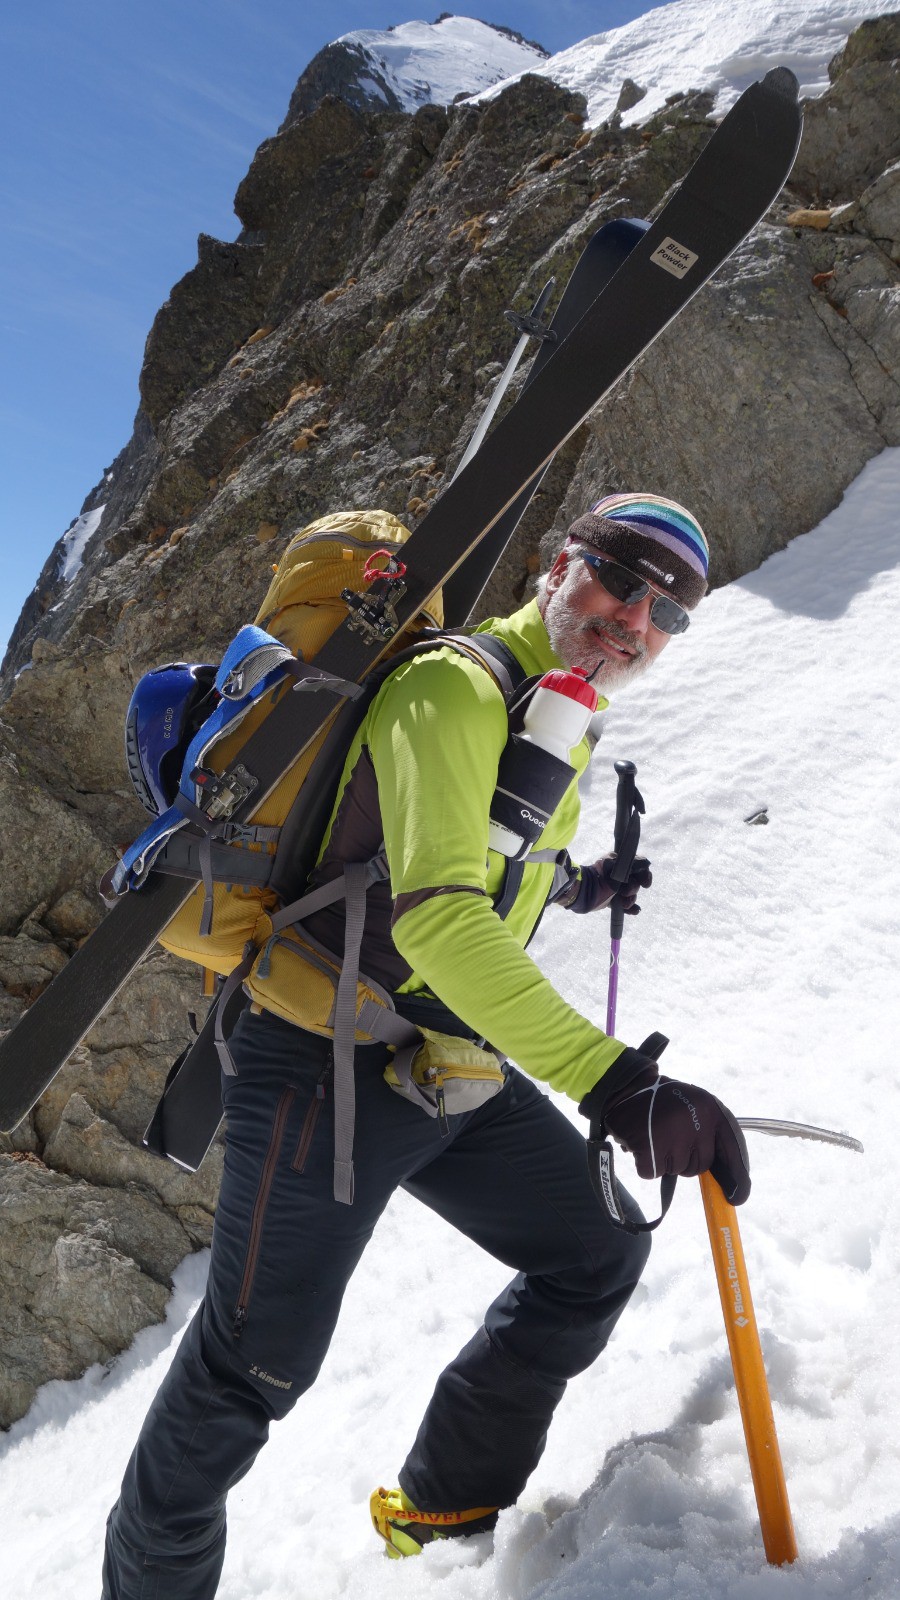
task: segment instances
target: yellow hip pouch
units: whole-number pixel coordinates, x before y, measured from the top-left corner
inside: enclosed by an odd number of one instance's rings
[[[444,1034],[421,1027],[422,1042],[397,1051],[384,1072],[384,1079],[392,1089],[410,1099],[429,1115],[438,1118],[443,1126],[449,1116],[475,1110],[492,1098],[503,1088],[505,1080],[500,1057],[494,1052],[461,1037]]]

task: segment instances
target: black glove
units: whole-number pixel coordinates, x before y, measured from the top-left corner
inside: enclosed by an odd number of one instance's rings
[[[617,855],[613,852],[589,866],[581,866],[577,888],[570,891],[571,897],[561,896],[558,903],[578,913],[584,913],[608,907],[618,893],[623,911],[627,914],[639,914],[641,907],[636,903],[639,889],[651,887],[652,881],[649,859],[641,857],[635,857],[626,882],[620,886],[610,880],[609,874],[616,860]]]
[[[668,1174],[691,1176],[710,1170],[730,1204],[741,1205],[750,1194],[749,1157],[743,1133],[733,1114],[716,1097],[700,1087],[659,1076],[653,1062],[605,1097],[601,1114],[607,1130],[624,1150],[632,1152],[639,1177],[653,1178]]]

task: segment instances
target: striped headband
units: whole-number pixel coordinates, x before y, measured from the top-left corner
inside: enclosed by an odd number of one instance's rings
[[[706,592],[709,561],[709,549],[703,530],[690,512],[673,500],[655,494],[612,494],[597,501],[588,514],[577,520],[569,530],[568,537],[596,547],[647,579],[659,589],[670,594],[688,610],[693,609]]]

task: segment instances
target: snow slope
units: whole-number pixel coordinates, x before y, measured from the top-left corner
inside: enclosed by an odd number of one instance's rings
[[[67,584],[73,581],[81,569],[87,545],[97,530],[101,521],[105,505],[100,505],[91,511],[83,513],[74,521],[63,536],[59,576],[62,582]]]
[[[634,758],[647,805],[644,839],[657,879],[623,943],[618,1033],[634,1043],[656,1027],[672,1036],[666,1068],[718,1091],[739,1114],[812,1120],[859,1136],[866,1153],[750,1135],[755,1189],[740,1217],[802,1557],[792,1570],[765,1566],[697,1186],[684,1181],[656,1242],[646,1278],[604,1358],[568,1388],[543,1459],[519,1506],[502,1515],[496,1537],[432,1547],[419,1561],[388,1563],[368,1526],[368,1491],[394,1478],[440,1367],[470,1335],[508,1273],[403,1195],[390,1208],[353,1282],[320,1382],[282,1426],[229,1504],[230,1546],[219,1596],[227,1600],[546,1600],[895,1600],[900,1586],[900,1374],[894,1348],[899,1317],[896,1050],[900,1027],[900,866],[894,841],[900,773],[900,524],[900,449],[872,461],[822,526],[703,603],[688,634],[613,706],[588,784],[580,843],[586,859],[610,844],[616,757]],[[72,1384],[51,1384],[0,1444],[0,1494],[6,1591],[20,1599],[96,1600],[104,1518],[141,1419],[203,1282],[203,1257],[182,1266],[166,1327],[145,1331],[121,1360]],[[538,957],[570,1000],[603,1022],[608,924],[556,914],[545,919]],[[769,826],[747,826],[742,818],[767,804]],[[654,1186],[635,1183],[649,1215],[656,1205]]]
[[[534,70],[547,59],[546,52],[537,46],[513,38],[496,27],[469,17],[445,16],[432,24],[414,20],[387,30],[363,29],[344,34],[334,43],[347,46],[362,58],[357,82],[371,95],[387,99],[382,85],[389,87],[405,110],[413,111],[423,103],[449,104],[460,94],[474,94],[505,78]],[[369,61],[372,75],[366,76],[365,62]]]
[[[774,66],[789,66],[799,77],[802,96],[820,95],[828,86],[827,65],[852,30],[865,19],[897,10],[897,0],[737,0],[673,0],[618,28],[594,35],[551,58],[533,71],[587,97],[589,123],[594,127],[612,114],[626,76],[648,91],[646,97],[623,116],[623,124],[640,123],[664,105],[667,96],[693,88],[717,90],[716,112],[723,115],[744,88]],[[488,91],[489,96],[499,92],[505,82]]]

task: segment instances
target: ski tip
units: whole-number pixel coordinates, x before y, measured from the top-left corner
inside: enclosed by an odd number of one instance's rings
[[[799,95],[799,82],[796,76],[788,67],[777,67],[766,73],[762,81],[765,87],[789,100],[793,103],[797,102]]]

